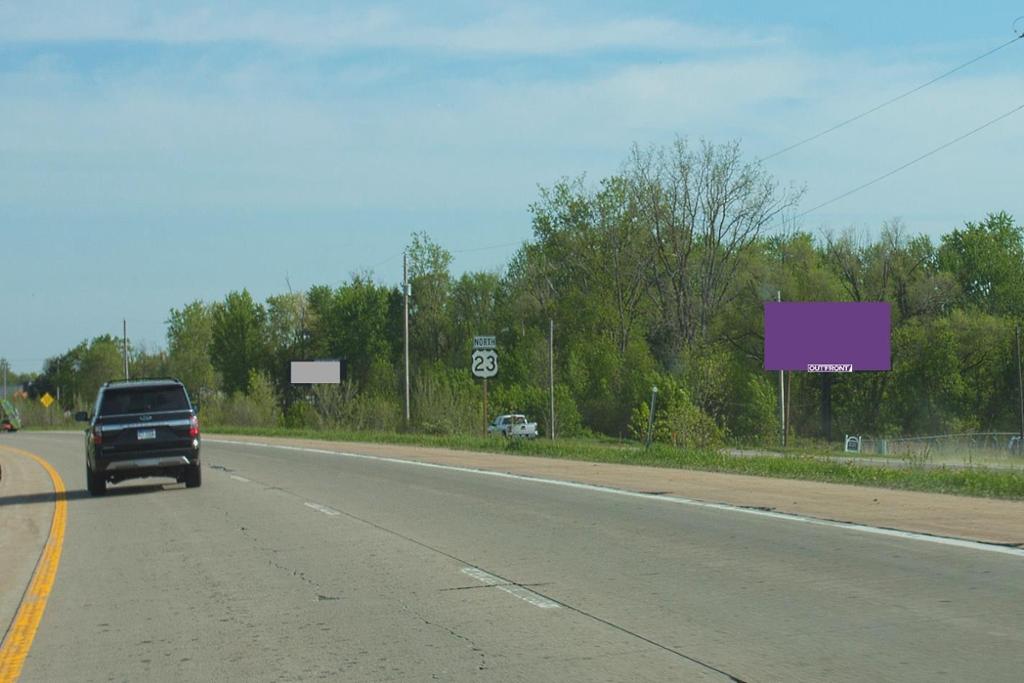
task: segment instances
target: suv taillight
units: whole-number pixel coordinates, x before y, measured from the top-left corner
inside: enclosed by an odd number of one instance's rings
[[[102,445],[102,434],[100,430],[99,426],[95,426],[92,431],[92,443],[95,445]]]
[[[198,437],[200,432],[199,427],[199,422],[197,417],[193,415],[190,419],[189,437],[194,438]]]

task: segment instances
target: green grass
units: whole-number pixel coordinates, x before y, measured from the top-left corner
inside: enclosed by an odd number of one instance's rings
[[[220,427],[206,431],[214,433],[302,438],[329,441],[345,441],[440,447],[460,450],[503,453],[596,462],[686,469],[928,492],[1020,500],[1024,500],[1024,471],[993,470],[981,467],[961,469],[912,467],[896,468],[827,461],[810,455],[788,454],[778,457],[769,456],[735,457],[714,451],[690,450],[656,444],[646,451],[639,445],[602,442],[590,439],[512,440],[466,436],[440,436],[411,433],[355,432],[338,430]]]

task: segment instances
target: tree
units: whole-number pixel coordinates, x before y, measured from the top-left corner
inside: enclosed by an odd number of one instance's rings
[[[123,364],[122,345],[121,341],[108,334],[94,338],[81,354],[77,369],[77,376],[75,386],[84,401],[91,401],[96,395],[100,386],[107,381],[123,378]]]
[[[162,351],[150,352],[144,344],[136,348],[129,343],[130,374],[131,378],[163,377],[170,374],[166,354]]]
[[[210,391],[217,387],[215,372],[210,356],[213,336],[213,318],[211,308],[197,299],[180,309],[171,309],[167,321],[168,367],[170,374],[180,379],[185,385],[192,399],[201,401],[204,389]]]
[[[602,181],[596,193],[584,188],[583,178],[560,181],[551,188],[541,188],[541,200],[530,206],[538,250],[523,249],[523,258],[535,260],[534,266],[520,268],[515,275],[536,280],[528,285],[536,294],[540,302],[551,296],[549,308],[560,323],[595,334],[610,335],[619,353],[624,354],[638,325],[647,312],[646,305],[651,281],[653,258],[649,235],[640,221],[626,179],[615,175]]]
[[[291,292],[284,294],[271,296],[266,299],[266,348],[269,376],[286,405],[290,405],[295,398],[295,393],[290,383],[290,362],[296,360],[308,360],[309,313],[305,295],[300,292]]]
[[[957,229],[942,238],[938,256],[938,267],[951,274],[960,286],[964,304],[995,315],[1024,316],[1024,227],[1014,225],[1013,218],[1005,212],[988,215],[984,221],[977,223],[968,222],[963,230]]]
[[[251,371],[264,369],[267,362],[267,341],[266,312],[263,306],[254,301],[248,291],[243,288],[242,292],[230,292],[223,301],[212,305],[210,357],[214,367],[222,376],[224,389],[229,393],[237,391],[247,392]]]
[[[432,361],[444,358],[451,345],[451,332],[448,306],[452,283],[449,269],[452,259],[451,253],[433,242],[424,231],[412,234],[412,241],[408,250],[409,262],[409,276],[411,287],[410,310],[410,345],[417,358],[423,361]]]
[[[501,277],[497,274],[485,272],[465,273],[455,282],[451,292],[450,301],[452,333],[453,337],[451,345],[452,353],[450,361],[454,367],[467,367],[471,353],[472,338],[477,335],[497,334],[498,330],[498,312],[502,299]]]
[[[671,358],[684,346],[697,340],[705,340],[715,314],[721,307],[737,274],[741,256],[769,226],[781,219],[786,211],[795,207],[801,193],[794,190],[780,191],[778,184],[760,165],[742,160],[738,142],[717,146],[703,140],[696,150],[683,139],[678,139],[668,149],[634,147],[626,172],[639,219],[651,234],[656,268],[655,293],[661,309],[664,346],[662,358]]]
[[[350,281],[335,291],[333,301],[326,324],[330,342],[331,355],[347,359],[351,375],[364,389],[373,384],[376,390],[394,383],[387,377],[401,343],[401,336],[396,334],[397,316],[400,310],[398,304],[401,295],[398,290],[373,283],[368,275],[354,275]]]

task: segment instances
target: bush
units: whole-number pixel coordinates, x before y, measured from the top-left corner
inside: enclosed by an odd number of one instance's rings
[[[736,395],[737,405],[730,421],[731,432],[746,443],[757,444],[777,441],[779,432],[778,402],[774,386],[765,376],[753,375],[741,384],[742,390]]]
[[[544,435],[550,435],[550,394],[548,390],[537,386],[507,385],[499,385],[492,393],[489,408],[489,418],[505,413],[521,413],[526,415],[529,420],[538,422],[538,431]],[[567,437],[578,436],[582,434],[581,416],[568,386],[558,384],[555,388],[556,436]]]
[[[428,433],[446,435],[480,433],[482,417],[482,391],[465,371],[450,369],[438,365],[421,369],[417,374],[413,383],[412,410],[412,419],[417,428]]]
[[[283,427],[299,429],[311,428],[316,429],[322,427],[322,421],[316,409],[308,402],[304,400],[296,400],[285,412],[283,422]]]
[[[280,422],[280,412],[272,383],[265,373],[251,369],[249,376],[249,386],[247,394],[237,391],[228,398],[221,394],[209,397],[203,407],[202,418],[207,424],[228,427],[232,426],[249,427],[277,427]]]
[[[344,427],[349,425],[355,396],[355,385],[351,380],[347,380],[339,385],[327,384],[319,384],[312,387],[309,401],[316,411],[321,426],[332,428]]]
[[[73,417],[74,410],[83,410],[91,412],[93,407],[76,398],[72,405],[72,409],[66,410],[55,402],[47,409],[36,399],[11,396],[10,401],[20,417],[23,429],[42,429],[46,428],[61,429],[82,429],[84,425],[74,422]]]
[[[678,447],[706,449],[721,445],[727,437],[727,431],[720,426],[694,403],[688,392],[672,379],[662,377],[658,385],[660,390],[656,401],[654,426],[652,438],[654,442],[671,444]],[[630,422],[630,436],[639,441],[645,441],[648,432],[650,413],[649,403],[645,401],[635,407]]]
[[[399,401],[378,393],[358,394],[351,402],[351,407],[346,420],[347,426],[358,431],[378,431],[393,432],[397,431],[402,421],[402,408]]]

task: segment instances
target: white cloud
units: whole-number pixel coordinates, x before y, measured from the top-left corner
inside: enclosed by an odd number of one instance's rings
[[[756,30],[728,31],[651,18],[570,21],[523,10],[450,25],[420,21],[393,10],[314,14],[188,9],[162,14],[125,1],[103,14],[70,2],[64,6],[0,3],[0,42],[42,43],[8,51],[0,68],[0,212],[23,241],[37,231],[58,246],[57,272],[68,281],[87,282],[90,249],[106,249],[91,231],[168,240],[158,255],[179,249],[177,224],[190,235],[194,271],[184,278],[195,290],[167,296],[168,306],[245,284],[277,292],[287,271],[320,283],[395,255],[412,229],[425,228],[450,249],[512,242],[529,234],[528,203],[536,199],[536,185],[584,172],[593,180],[617,171],[631,143],[667,143],[677,134],[722,141],[739,136],[749,157],[770,153],[930,78],[970,55],[915,45],[911,57],[891,64],[876,54],[813,53]],[[876,114],[766,164],[778,178],[808,184],[805,209],[873,178],[1017,105],[1024,77],[987,60]],[[890,179],[808,217],[804,225],[877,229],[882,220],[902,215],[912,231],[940,232],[1004,208],[1024,220],[1018,161],[1024,155],[1023,112]],[[199,49],[163,51],[144,43],[112,51],[72,45],[76,40],[195,44]],[[489,267],[504,261],[505,251],[462,254],[458,265]],[[340,54],[350,46],[422,49],[414,55],[386,49],[368,58]],[[377,270],[393,283],[398,262],[393,259]],[[32,296],[35,279],[14,280]],[[560,59],[524,60],[522,55],[558,55]],[[253,48],[223,45],[235,41],[260,43]],[[463,67],[483,62],[495,73]],[[307,244],[323,247],[310,258]]]
[[[248,42],[316,50],[340,50],[364,48],[424,49],[449,52],[518,55],[555,55],[614,49],[636,49],[687,52],[762,46],[780,41],[778,34],[703,26],[659,18],[585,19],[556,17],[546,12],[525,9],[509,10],[475,21],[453,24],[419,21],[390,8],[306,12],[257,9],[243,3],[179,9],[173,12],[144,9],[131,1],[107,4],[102,12],[86,4],[68,2],[0,6],[0,42],[47,43],[109,41],[190,44]]]
[[[102,206],[104,197],[140,211],[169,206],[226,209],[235,206],[331,210],[394,207],[405,210],[523,211],[540,183],[586,171],[593,179],[616,171],[632,142],[665,143],[678,134],[721,141],[741,136],[749,156],[765,155],[908,88],[949,67],[936,62],[880,63],[862,55],[819,55],[771,43],[757,50],[716,51],[654,63],[624,60],[605,71],[583,75],[520,73],[500,79],[422,72],[413,58],[363,65],[305,59],[296,64],[265,56],[243,58],[229,67],[199,59],[169,71],[165,64],[83,72],[59,57],[43,57],[22,71],[0,73],[0,91],[7,93],[0,114],[0,150],[11,162],[0,168],[0,205]],[[808,208],[915,157],[1013,106],[1024,78],[981,70],[962,73],[836,133],[768,163],[780,179],[808,183]],[[876,224],[892,215],[921,216],[923,229],[935,228],[1002,207],[1024,216],[1019,192],[1014,190],[1015,164],[1024,151],[1024,138],[1015,134],[1024,112],[871,189],[817,213],[809,219]],[[447,42],[452,50],[513,49],[540,51],[556,45],[571,51],[641,41],[667,44],[680,27],[637,18],[619,35],[592,22],[581,29],[555,24],[514,42],[502,43],[501,30],[543,24],[542,14],[520,13],[440,34],[418,36],[424,46]],[[97,19],[80,30],[91,35],[207,36],[212,41],[235,35],[298,36],[307,19],[255,14],[229,28],[205,15],[183,13],[170,19],[125,12],[120,20]],[[361,21],[397,36],[406,18],[385,11],[365,13]],[[14,33],[24,36],[43,29],[26,20]],[[48,29],[53,40],[71,39],[56,24]],[[187,27],[204,23],[221,27],[205,34]]]

